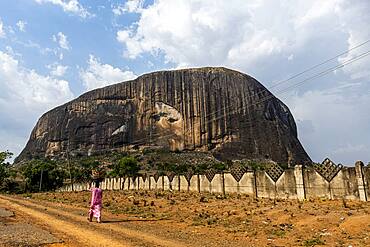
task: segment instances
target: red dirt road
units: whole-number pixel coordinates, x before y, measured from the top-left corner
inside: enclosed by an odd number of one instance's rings
[[[17,217],[50,232],[63,242],[58,244],[46,245],[54,247],[77,246],[228,246],[315,246],[321,245],[330,246],[370,246],[370,203],[347,201],[314,200],[302,202],[283,200],[274,201],[267,199],[256,200],[248,196],[230,195],[226,198],[222,198],[218,195],[206,194],[154,191],[150,192],[138,191],[104,191],[103,224],[89,223],[86,219],[90,192],[32,194],[30,199],[26,196],[10,196],[0,195],[0,207],[13,211]]]

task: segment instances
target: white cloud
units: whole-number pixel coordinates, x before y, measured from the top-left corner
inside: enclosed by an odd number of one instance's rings
[[[56,79],[52,76],[39,74],[34,70],[26,68],[20,64],[20,61],[8,52],[0,51],[0,113],[1,117],[0,126],[0,150],[8,149],[17,154],[21,151],[31,131],[33,126],[42,113],[73,98],[73,94],[70,89],[68,81]]]
[[[3,27],[3,23],[1,19],[0,20],[0,38],[6,37],[5,36],[5,32]]]
[[[278,62],[273,59],[283,59],[293,54],[297,55],[305,49],[323,50],[325,46],[329,55],[331,50],[339,46],[350,46],[365,39],[357,38],[348,44],[344,37],[350,37],[355,31],[363,37],[368,37],[370,32],[366,25],[370,20],[368,15],[370,3],[364,0],[347,1],[343,0],[328,0],[323,3],[321,0],[305,1],[297,1],[293,0],[283,1],[260,0],[256,1],[232,0],[228,1],[200,0],[159,0],[145,8],[141,6],[139,11],[140,17],[139,21],[128,28],[117,31],[117,40],[124,45],[124,56],[134,59],[145,53],[158,54],[164,54],[166,61],[174,63],[179,67],[189,66],[224,65],[247,71],[251,71],[261,69],[260,64],[268,60]]]
[[[284,18],[285,10],[273,20],[265,17],[274,13],[279,13],[279,9],[285,9],[290,6],[282,4],[268,3],[273,6],[267,7],[265,1],[252,2],[240,0],[227,1],[219,1],[207,0],[203,1],[195,0],[188,1],[184,0],[177,1],[159,0],[147,8],[141,10],[141,17],[137,25],[130,29],[117,31],[117,40],[125,45],[127,57],[134,58],[145,52],[153,53],[163,52],[167,60],[184,66],[193,65],[219,65],[227,64],[232,65],[240,62],[241,57],[244,63],[251,62],[259,58],[281,53],[283,49],[288,47],[289,42],[293,42],[294,37],[288,39],[294,31],[294,25],[290,24],[288,20]],[[276,29],[279,25],[288,27],[283,31]]]
[[[122,15],[125,13],[139,13],[143,7],[144,1],[145,0],[129,0],[123,4],[119,4],[116,6],[112,6],[112,12],[117,16]]]
[[[256,1],[234,0],[225,1],[217,0],[157,0],[152,4],[137,11],[140,19],[129,27],[116,31],[116,40],[123,45],[124,56],[131,59],[146,58],[151,55],[170,63],[174,67],[215,66],[226,66],[240,70],[254,76],[268,87],[273,82],[280,81],[353,47],[369,39],[370,5],[369,0],[314,0],[310,1],[298,0],[260,0]],[[370,120],[368,116],[370,102],[364,92],[370,92],[370,56],[339,69],[325,77],[307,81],[298,89],[295,95],[285,100],[293,111],[299,126],[301,139],[313,159],[319,161],[327,156],[335,157],[341,162],[351,162],[357,159],[370,159],[369,154],[359,148],[349,148],[351,153],[341,152],[341,147],[357,147],[370,146],[370,138],[364,138],[364,134],[369,132]],[[354,50],[336,60],[293,80],[274,89],[278,92],[327,68],[337,65],[362,53],[370,50],[370,42],[359,49]]]
[[[93,17],[94,15],[92,14],[85,8],[80,4],[78,0],[35,0],[36,2],[40,4],[49,3],[62,7],[63,11],[77,15],[83,18]]]
[[[350,87],[339,87],[329,90],[316,90],[308,91],[302,95],[296,94],[285,97],[285,101],[296,118],[300,139],[306,148],[308,152],[317,162],[321,162],[324,158],[328,157],[349,165],[353,165],[356,160],[369,160],[369,148],[363,147],[370,147],[370,140],[367,136],[370,117],[367,113],[369,111],[370,99],[367,94],[360,94],[356,91],[362,91],[361,85],[353,85]]]
[[[114,68],[114,67],[108,64],[103,64],[96,58],[91,54],[88,61],[88,67],[84,70],[80,70],[80,76],[86,89],[91,90],[97,88],[106,86],[112,84],[136,78],[136,76],[133,72],[128,70],[124,71],[118,68]]]
[[[112,11],[115,16],[119,16],[124,14],[126,11],[127,13],[127,11],[124,4],[119,4],[116,6],[112,6]]]
[[[25,32],[25,27],[27,23],[27,22],[20,20],[16,23],[16,24],[19,29],[21,32]]]
[[[73,96],[69,88],[69,83],[64,80],[59,80],[49,76],[44,76],[37,73],[36,71],[27,69],[23,67],[19,64],[19,61],[9,54],[4,52],[0,51],[0,81],[3,94],[0,94],[0,98],[4,99],[3,95],[7,95],[12,99],[17,99],[23,103],[26,107],[38,107],[45,108],[44,104],[51,104],[53,105],[61,103]]]
[[[64,66],[57,63],[53,63],[55,64],[51,64],[46,67],[49,69],[50,69],[50,74],[53,76],[58,77],[62,77],[64,75],[68,68],[68,66]]]
[[[67,39],[67,36],[61,32],[57,32],[59,33],[57,35],[53,35],[52,37],[53,41],[58,43],[60,47],[60,48],[68,50],[70,49],[69,43]]]
[[[348,1],[343,4],[343,9],[340,9],[340,13],[342,17],[342,26],[349,34],[347,41],[349,50],[350,49],[370,39],[370,31],[368,27],[368,23],[370,22],[370,2],[365,0],[361,1],[357,0],[355,5],[354,3]],[[343,69],[345,73],[349,75],[354,79],[370,79],[370,73],[369,69],[370,61],[370,55],[360,61],[348,66]],[[341,62],[354,58],[367,51],[370,50],[370,45],[369,43],[358,49],[352,50],[351,52],[342,57],[338,59],[340,63]]]

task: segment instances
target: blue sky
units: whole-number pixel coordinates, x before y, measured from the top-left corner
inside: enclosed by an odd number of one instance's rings
[[[134,78],[141,74],[157,70],[204,66],[224,66],[236,69],[255,77],[288,105],[296,119],[300,140],[312,158],[320,163],[326,156],[339,163],[352,164],[357,160],[370,161],[370,118],[368,114],[370,109],[370,55],[318,78],[305,80],[333,66],[344,64],[370,50],[370,42],[362,44],[370,39],[370,2],[366,0],[254,0],[250,1],[238,0],[163,0],[147,1],[141,0],[119,1],[57,0],[13,0],[0,2],[0,150],[9,150],[18,154],[24,146],[35,123],[42,113],[91,89]],[[275,84],[352,48],[352,50],[294,79],[275,86]]]

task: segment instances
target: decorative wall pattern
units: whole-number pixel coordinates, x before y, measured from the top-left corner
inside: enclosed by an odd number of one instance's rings
[[[172,173],[162,176],[157,172],[152,176],[145,174],[139,177],[133,178],[107,178],[101,183],[102,189],[107,190],[119,189],[128,190],[165,190],[169,189],[173,190],[218,193],[242,193],[257,197],[291,199],[297,199],[301,200],[318,197],[322,197],[332,199],[347,199],[365,201],[369,201],[370,167],[365,165],[361,162],[356,162],[355,167],[344,167],[341,165],[336,165],[327,158],[323,163],[312,167],[304,167],[300,165],[284,170],[278,165],[270,167],[264,171],[255,172],[239,165],[232,166],[229,172],[220,173],[215,170],[209,170],[203,175],[195,174],[191,171],[179,176]],[[86,184],[74,184],[73,189],[75,191],[89,190],[93,184]],[[58,191],[72,191],[72,185],[66,185]]]
[[[343,167],[341,164],[336,165],[335,163],[330,160],[331,159],[326,158],[321,164],[314,164],[314,168],[316,171],[317,172],[329,182],[332,180]]]

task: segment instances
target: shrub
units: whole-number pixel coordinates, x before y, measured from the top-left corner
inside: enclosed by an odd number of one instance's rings
[[[5,187],[5,183],[11,175],[11,164],[8,162],[4,162],[9,158],[11,158],[13,154],[8,151],[4,151],[6,152],[0,152],[0,188],[1,190],[5,190],[4,185]]]
[[[63,182],[66,177],[66,173],[63,169],[59,169],[55,161],[47,160],[31,160],[22,167],[22,175],[24,176],[26,184],[26,190],[32,192],[40,191],[45,191],[54,190],[59,187],[63,186]]]
[[[92,157],[87,157],[89,158],[84,158],[73,162],[73,167],[71,170],[73,180],[77,182],[85,182],[91,180],[92,176],[92,171],[98,168],[100,164],[96,159]]]
[[[311,239],[305,240],[303,244],[305,245],[303,246],[310,247],[320,245],[325,245],[325,241],[324,243],[321,239],[317,238],[313,238]]]
[[[137,176],[137,174],[140,169],[140,167],[137,161],[134,157],[128,156],[127,157],[121,158],[118,162],[113,165],[112,170],[110,175],[115,176],[113,177]]]

